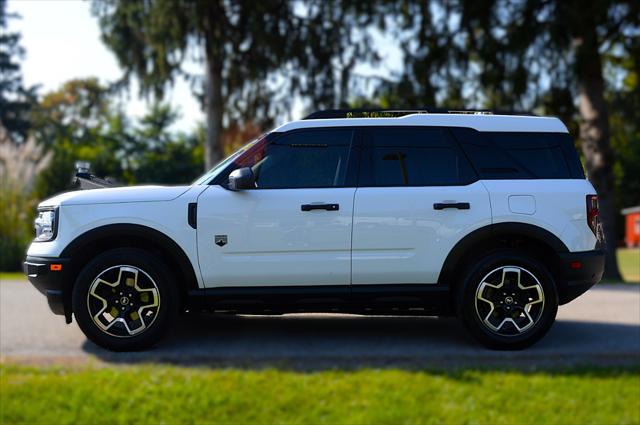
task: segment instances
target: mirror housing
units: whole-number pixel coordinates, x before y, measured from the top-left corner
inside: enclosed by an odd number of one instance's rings
[[[245,168],[240,168],[233,171],[229,174],[227,186],[229,190],[236,191],[255,188],[255,177],[251,168],[249,167],[243,167]]]

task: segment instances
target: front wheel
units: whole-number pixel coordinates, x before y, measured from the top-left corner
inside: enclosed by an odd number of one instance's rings
[[[545,266],[527,254],[505,251],[501,251],[477,260],[460,284],[457,302],[458,315],[462,320],[465,326],[474,337],[490,349],[513,350],[526,348],[536,342],[545,335],[555,320],[558,307],[558,296],[553,278]]]
[[[72,299],[74,315],[78,324],[87,337],[96,344],[113,351],[130,351],[148,348],[157,342],[163,335],[178,311],[179,303],[179,294],[169,272],[164,265],[144,250],[129,248],[109,250],[101,254],[92,261],[81,271],[74,286]]]

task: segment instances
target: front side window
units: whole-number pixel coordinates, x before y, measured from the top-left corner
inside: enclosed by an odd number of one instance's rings
[[[304,188],[343,187],[347,184],[347,173],[351,146],[354,134],[354,129],[316,129],[312,130],[299,130],[283,134],[272,133],[248,149],[235,159],[215,183],[220,184],[228,177],[229,173],[238,168],[248,167],[252,168],[256,181],[256,189]]]
[[[474,178],[474,173],[464,156],[451,139],[446,129],[418,127],[399,127],[373,128],[366,130],[366,147],[363,153],[363,160],[359,186],[436,186],[469,184]]]

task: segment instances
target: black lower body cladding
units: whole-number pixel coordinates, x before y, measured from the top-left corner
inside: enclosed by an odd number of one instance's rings
[[[71,323],[72,312],[70,295],[73,282],[71,278],[70,259],[63,258],[39,257],[28,256],[23,264],[23,272],[36,289],[46,296],[50,308],[54,314],[65,316],[67,323]]]
[[[598,282],[600,281],[604,272],[605,260],[605,252],[602,250],[580,252],[560,253],[562,280],[558,282],[558,287],[559,301],[561,305],[569,302],[581,295]]]

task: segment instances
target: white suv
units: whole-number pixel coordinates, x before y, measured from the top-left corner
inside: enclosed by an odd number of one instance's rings
[[[112,350],[138,350],[156,343],[179,312],[204,310],[241,314],[278,314],[298,312],[340,312],[371,315],[457,315],[477,340],[494,349],[520,349],[540,339],[552,325],[559,305],[570,302],[600,280],[604,265],[596,192],[586,178],[566,127],[556,118],[479,113],[365,112],[325,111],[282,126],[243,147],[191,185],[175,187],[146,186],[67,192],[40,203],[35,236],[23,267],[31,282],[47,296],[51,309],[71,323],[72,313],[89,340]]]

